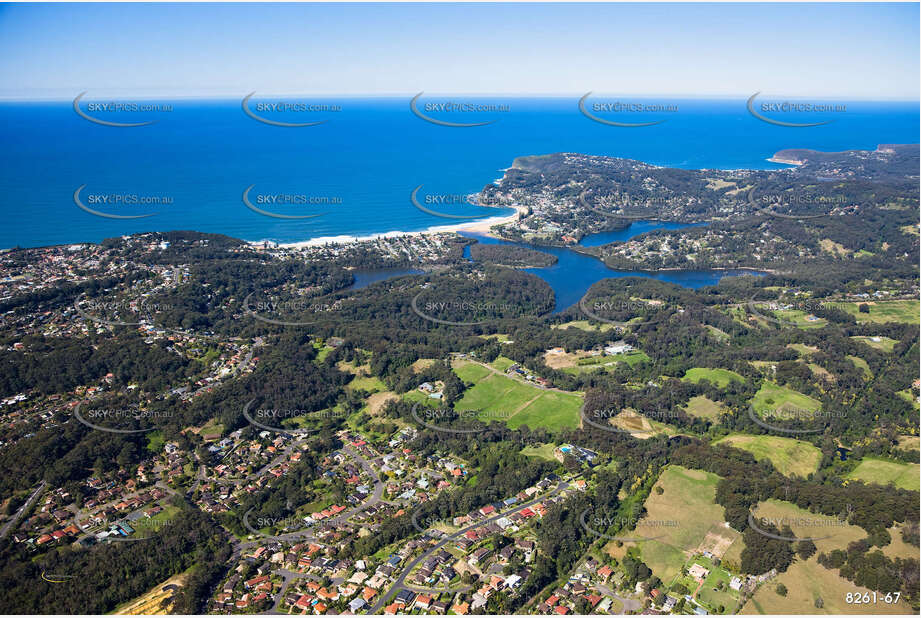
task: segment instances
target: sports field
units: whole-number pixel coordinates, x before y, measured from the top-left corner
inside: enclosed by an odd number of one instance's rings
[[[777,470],[786,476],[794,475],[804,477],[817,471],[822,455],[820,449],[809,443],[791,438],[768,435],[757,435],[731,434],[715,443],[728,445],[751,453],[757,460],[768,459]]]

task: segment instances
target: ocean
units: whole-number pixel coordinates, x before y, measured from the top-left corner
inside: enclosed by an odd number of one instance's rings
[[[87,242],[132,233],[183,229],[219,233],[251,241],[299,242],[326,237],[367,237],[394,231],[419,231],[455,223],[414,208],[410,193],[422,184],[419,196],[439,212],[481,213],[484,218],[512,211],[438,204],[447,197],[475,193],[498,178],[517,156],[569,152],[625,157],[667,167],[777,169],[767,158],[785,147],[822,150],[873,149],[880,143],[916,143],[919,130],[917,103],[848,102],[846,113],[830,113],[831,124],[806,128],[783,127],[760,121],[747,112],[745,100],[671,100],[678,111],[636,114],[637,121],[665,119],[661,124],[645,127],[613,127],[590,120],[578,110],[578,98],[489,98],[505,108],[492,112],[427,114],[457,122],[495,121],[482,127],[449,127],[427,122],[410,112],[409,98],[322,99],[332,110],[316,112],[260,112],[260,116],[286,122],[325,121],[319,125],[293,128],[269,125],[247,116],[241,107],[241,99],[213,101],[191,99],[154,102],[172,105],[171,111],[90,111],[88,94],[81,107],[90,116],[116,122],[158,121],[154,124],[129,128],[98,125],[76,114],[71,101],[0,104],[0,187],[5,224],[0,230],[0,248]],[[248,187],[251,205],[264,212],[291,216],[320,215],[305,219],[284,219],[258,213],[241,199]],[[75,203],[76,190],[81,204],[99,213],[145,217],[115,220],[90,214]],[[255,96],[249,109],[258,109]]]

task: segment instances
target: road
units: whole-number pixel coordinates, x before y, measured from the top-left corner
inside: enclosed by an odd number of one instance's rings
[[[568,481],[561,481],[556,489],[545,495],[520,504],[499,513],[486,519],[467,526],[438,542],[431,548],[410,562],[403,570],[388,591],[380,596],[374,606],[366,613],[373,614],[378,614],[383,606],[390,597],[403,587],[406,578],[416,566],[437,551],[469,531],[500,519],[508,514],[531,506],[559,494],[570,487]]]
[[[369,461],[348,445],[344,445],[342,450],[359,462],[360,466],[374,479],[374,489],[369,499],[357,506],[344,511],[338,515],[322,521],[323,525],[334,526],[345,522],[353,516],[382,501],[385,485]],[[312,538],[314,534],[313,527],[305,529],[238,544],[240,550],[263,544],[268,540],[292,541],[302,538]]]
[[[615,593],[611,588],[604,584],[597,583],[593,585],[603,594],[614,598],[622,603],[623,608],[620,614],[633,613],[631,612],[639,611],[643,606],[641,602],[636,600],[622,597]]]
[[[20,519],[24,513],[31,509],[38,497],[48,484],[44,481],[42,481],[39,486],[31,495],[28,499],[13,516],[0,530],[0,539],[5,538]]]

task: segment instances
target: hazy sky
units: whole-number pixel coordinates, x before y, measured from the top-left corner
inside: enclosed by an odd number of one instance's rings
[[[284,93],[333,94],[500,93],[581,95],[587,92],[716,96],[766,93],[789,96],[919,99],[919,5],[915,4],[463,4],[373,4],[253,5],[249,4],[145,5],[136,4],[0,5],[0,97],[71,98],[85,89],[95,96],[110,93],[199,96]]]

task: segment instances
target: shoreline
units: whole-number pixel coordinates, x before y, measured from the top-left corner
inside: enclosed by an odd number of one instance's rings
[[[510,215],[490,217],[472,222],[448,224],[430,227],[423,230],[411,231],[392,230],[390,231],[362,236],[352,235],[325,236],[313,238],[307,240],[287,243],[277,243],[265,239],[256,241],[244,241],[250,245],[257,246],[267,242],[275,244],[280,248],[293,249],[322,246],[330,244],[347,244],[372,241],[379,239],[433,234],[466,232],[488,236],[493,236],[490,232],[493,226],[515,222],[528,211],[526,206],[514,206],[516,212]]]

